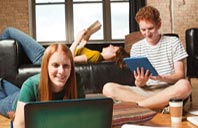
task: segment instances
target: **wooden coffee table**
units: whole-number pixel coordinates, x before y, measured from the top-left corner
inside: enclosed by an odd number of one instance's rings
[[[169,127],[167,128],[171,127],[170,128],[174,126],[171,125],[170,116],[171,115],[167,114],[157,113],[152,119],[146,122],[138,123],[138,125],[146,126],[155,127],[161,128],[164,127]],[[185,116],[183,120],[183,121],[177,125],[177,128],[196,128],[198,127],[194,125],[189,122],[185,119]],[[121,126],[116,126],[118,127],[112,127],[115,128],[121,128]]]
[[[154,118],[149,121],[142,123],[141,123],[142,125],[151,126],[163,126],[172,127],[170,118],[170,114],[166,114],[158,113],[158,115],[157,113],[155,117],[154,115]],[[182,122],[179,124],[178,125],[179,128],[197,128],[197,127],[186,120],[186,116],[184,116]]]

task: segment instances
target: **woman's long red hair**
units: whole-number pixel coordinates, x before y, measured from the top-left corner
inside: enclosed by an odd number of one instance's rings
[[[44,53],[42,60],[41,67],[41,72],[39,86],[39,100],[41,101],[45,101],[52,100],[52,91],[50,89],[50,81],[48,73],[48,68],[49,59],[53,53],[55,53],[57,51],[62,51],[67,55],[70,60],[71,64],[71,72],[69,77],[65,85],[65,92],[63,100],[64,99],[72,99],[77,98],[77,85],[76,80],[75,67],[72,54],[69,48],[64,44],[53,44],[48,47],[47,48]]]

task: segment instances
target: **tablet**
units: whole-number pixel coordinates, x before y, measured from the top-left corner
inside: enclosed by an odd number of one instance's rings
[[[136,71],[138,66],[139,68],[143,67],[144,68],[144,72],[146,72],[146,70],[149,70],[150,74],[151,72],[153,76],[158,76],[158,73],[157,72],[150,62],[147,57],[145,57],[139,56],[141,57],[136,57],[124,58],[124,61],[128,66],[132,72]]]

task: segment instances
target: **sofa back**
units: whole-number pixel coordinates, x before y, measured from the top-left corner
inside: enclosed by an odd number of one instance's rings
[[[122,69],[113,62],[100,62],[98,63],[87,63],[75,64],[75,69],[77,74],[81,77],[84,88],[85,93],[101,93],[103,87],[105,83],[110,82],[114,82],[122,84],[134,86],[134,80],[133,75],[129,69],[128,68],[124,68]],[[22,83],[29,77],[40,72],[40,65],[36,65],[31,63],[21,48],[18,43],[13,40],[9,40],[7,41],[0,41],[0,56],[1,54],[0,61],[0,78],[3,78],[13,83],[19,87],[21,87]]]
[[[102,91],[103,85],[108,82],[115,82],[121,84],[134,86],[134,78],[132,73],[128,68],[124,68],[122,69],[113,62],[100,62],[98,63],[92,63],[80,64],[76,64],[76,66],[75,68],[77,73],[79,73],[82,79],[85,86],[85,92],[88,93],[101,93]]]

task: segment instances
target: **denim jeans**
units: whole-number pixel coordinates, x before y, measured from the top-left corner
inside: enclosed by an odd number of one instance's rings
[[[0,114],[6,117],[8,117],[7,112],[12,111],[13,111],[14,107],[16,104],[20,90],[20,89],[11,83],[5,80],[0,80]]]
[[[42,57],[44,52],[45,48],[41,45],[35,40],[31,37],[23,32],[17,29],[10,27],[9,27],[5,29],[0,37],[0,40],[9,39],[13,39],[17,41],[22,48],[25,53],[34,65],[35,64],[41,64]]]

